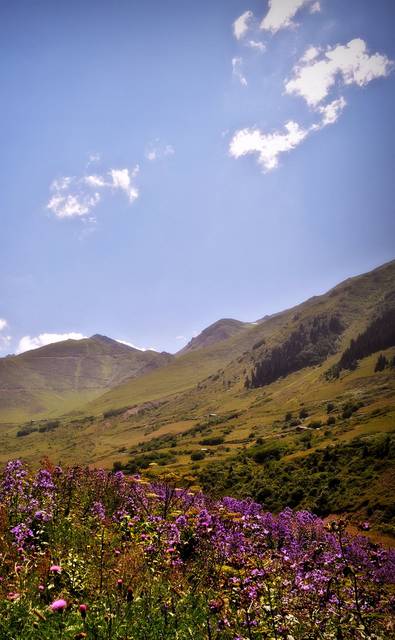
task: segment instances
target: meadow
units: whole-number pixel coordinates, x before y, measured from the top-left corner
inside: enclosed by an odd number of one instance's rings
[[[40,469],[33,471],[18,459],[6,464],[0,483],[0,637],[12,640],[40,639],[155,640],[164,639],[251,640],[261,638],[280,640],[334,639],[385,640],[393,636],[395,553],[370,541],[365,535],[350,536],[343,521],[338,519],[325,523],[311,512],[286,509],[274,516],[252,501],[226,497],[216,500],[206,496],[185,477],[183,481],[171,472],[150,481],[141,476],[77,466],[62,469],[44,460]],[[369,529],[369,522],[362,522],[361,530]]]

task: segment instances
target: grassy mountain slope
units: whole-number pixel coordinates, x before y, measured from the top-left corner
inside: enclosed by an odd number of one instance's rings
[[[18,421],[32,417],[46,415],[57,415],[74,408],[101,394],[105,390],[120,383],[124,380],[147,372],[170,361],[172,357],[168,354],[163,354],[152,351],[141,351],[119,343],[104,336],[96,335],[84,340],[69,340],[52,344],[15,356],[0,359],[0,421]]]

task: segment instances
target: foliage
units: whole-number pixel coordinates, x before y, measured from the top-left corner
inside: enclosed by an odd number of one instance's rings
[[[381,484],[382,473],[393,471],[395,460],[395,434],[387,434],[353,439],[347,443],[341,443],[316,450],[306,455],[289,460],[283,457],[272,455],[257,457],[260,447],[252,447],[226,462],[212,463],[201,470],[199,478],[202,485],[207,491],[215,487],[218,495],[225,494],[230,490],[237,496],[242,497],[251,496],[273,511],[279,511],[287,506],[310,509],[321,516],[336,513],[361,511],[373,517],[374,521],[392,527],[395,534],[395,500],[390,490],[383,498],[375,484]],[[301,441],[305,440],[307,447],[311,446],[312,431],[302,434]]]
[[[135,455],[124,465],[118,461],[116,464],[116,470],[123,470],[130,474],[134,474],[141,470],[146,469],[151,465],[157,465],[164,466],[177,460],[174,454],[168,451],[154,451],[156,450],[145,453]]]
[[[224,438],[222,437],[207,437],[209,438],[205,438],[200,441],[200,444],[204,446],[214,446],[222,444],[224,442]]]
[[[341,322],[337,316],[321,315],[313,318],[299,325],[281,345],[275,347],[260,360],[255,366],[248,381],[247,387],[255,388],[270,384],[279,378],[308,366],[319,364],[330,354],[334,352],[338,337],[342,332],[344,328]]]
[[[380,354],[375,365],[374,372],[383,371],[389,364],[389,363],[386,357],[382,354]]]
[[[114,474],[78,467],[63,469],[47,464],[34,475],[17,459],[7,464],[0,483],[0,574],[0,637],[16,640],[66,640],[86,638],[90,640],[193,640],[257,640],[263,638],[305,640],[309,638],[355,640],[383,640],[389,637],[392,600],[390,584],[395,581],[395,558],[393,552],[380,548],[361,537],[353,538],[345,532],[345,522],[333,522],[328,526],[306,510],[294,513],[289,508],[276,516],[266,512],[256,503],[228,498],[214,501],[190,490],[177,487],[176,478],[167,475],[166,483],[159,481],[150,484],[139,477],[127,478],[120,472]]]
[[[205,452],[201,451],[196,451],[191,453],[191,460],[194,461],[199,461],[204,459],[205,457]]]
[[[383,350],[395,345],[395,309],[390,309],[385,311],[382,315],[371,322],[365,331],[359,334],[356,339],[351,339],[349,346],[343,353],[338,363],[332,369],[328,371],[328,376],[338,376],[341,370],[346,369],[352,370],[355,369],[359,360],[372,354],[380,350]]]

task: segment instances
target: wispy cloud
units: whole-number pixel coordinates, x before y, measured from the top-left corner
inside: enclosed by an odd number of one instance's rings
[[[67,218],[80,217],[86,219],[101,200],[104,189],[113,192],[119,190],[126,195],[131,204],[140,196],[134,181],[140,169],[137,164],[131,171],[127,168],[117,169],[111,169],[104,175],[93,174],[80,177],[66,176],[54,180],[50,187],[51,196],[46,208],[59,218]],[[91,216],[90,220],[95,220]]]
[[[290,151],[300,144],[308,134],[308,130],[301,128],[297,122],[290,121],[285,124],[285,132],[276,131],[271,133],[264,133],[256,128],[247,128],[237,131],[231,140],[229,150],[231,156],[236,158],[253,153],[257,154],[259,163],[265,172],[271,170],[278,166],[280,154]]]
[[[246,34],[249,28],[250,23],[253,17],[252,11],[248,10],[241,15],[234,21],[233,26],[233,32],[237,40],[242,39]]]
[[[344,45],[337,45],[324,50],[310,45],[293,69],[291,79],[285,80],[285,92],[289,95],[301,96],[319,119],[309,126],[302,126],[292,119],[285,123],[284,129],[266,133],[256,127],[240,129],[234,133],[229,146],[229,154],[236,159],[249,154],[255,154],[259,164],[265,173],[279,166],[279,156],[296,148],[311,134],[335,123],[347,104],[343,95],[326,102],[334,87],[345,86],[354,84],[363,87],[375,79],[387,76],[393,68],[393,62],[385,55],[379,53],[369,54],[366,43],[361,39],[357,38]],[[279,3],[275,0],[271,0],[266,18],[266,27],[274,31],[288,25],[298,9],[308,3],[301,0],[288,1]],[[317,7],[311,3],[310,9],[316,11]]]
[[[336,99],[324,106],[319,106],[318,111],[322,116],[321,125],[315,125],[316,127],[321,128],[324,126],[335,123],[339,117],[341,113],[347,104],[345,99],[342,96],[338,99]]]
[[[171,156],[175,154],[175,148],[170,144],[162,145],[158,139],[149,145],[146,151],[145,155],[146,159],[152,162],[165,157]]]
[[[281,29],[293,27],[295,26],[293,19],[300,9],[310,5],[310,11],[314,13],[320,11],[320,3],[313,0],[269,0],[269,9],[261,23],[260,27],[261,29],[275,33]]]
[[[266,50],[266,47],[264,43],[260,41],[256,41],[256,40],[251,39],[246,42],[247,46],[253,49],[262,53]]]
[[[92,195],[82,193],[72,194],[70,193],[66,194],[56,191],[53,186],[51,190],[55,192],[48,203],[47,208],[55,214],[59,218],[66,218],[82,216],[86,216],[99,202],[101,198],[99,193],[95,193]]]
[[[42,347],[47,345],[66,340],[72,339],[73,340],[80,340],[86,338],[83,334],[75,332],[71,332],[69,333],[44,333],[34,337],[29,336],[25,336],[20,339],[18,345],[17,350],[17,354]]]
[[[100,162],[101,158],[101,154],[97,152],[92,152],[88,154],[88,158],[87,167],[88,167],[92,164],[94,164]]]
[[[242,86],[247,86],[248,83],[247,80],[243,74],[242,67],[243,62],[241,57],[234,57],[232,60],[232,72],[234,77],[239,81]]]
[[[3,318],[0,318],[0,331],[3,331],[8,325],[7,321]]]
[[[128,169],[112,169],[109,171],[109,175],[111,178],[111,183],[107,185],[112,189],[115,190],[119,189],[125,193],[131,203],[137,199],[139,194],[138,190],[133,184],[133,180],[139,172],[139,166],[137,165],[130,174]]]
[[[257,154],[258,162],[265,173],[279,167],[279,159],[281,155],[294,149],[298,146],[312,133],[317,132],[327,126],[335,123],[346,105],[345,99],[341,97],[324,106],[320,107],[317,111],[321,114],[321,119],[305,129],[296,122],[292,121],[287,122],[284,126],[284,131],[276,131],[268,133],[263,132],[257,128],[247,128],[237,131],[234,135],[230,143],[229,150],[230,155],[236,159],[249,154]]]
[[[326,98],[338,79],[345,85],[355,84],[361,87],[365,86],[374,79],[387,76],[393,67],[392,61],[385,55],[377,53],[370,55],[364,40],[358,38],[352,40],[345,45],[340,45],[321,51],[315,47],[310,47],[293,70],[293,77],[285,83],[286,93],[300,95],[306,101],[309,106],[315,107]]]

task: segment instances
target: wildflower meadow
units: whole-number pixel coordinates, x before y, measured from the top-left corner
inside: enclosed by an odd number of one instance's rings
[[[387,640],[394,637],[394,613],[395,552],[372,543],[367,537],[350,537],[342,520],[326,524],[310,512],[285,510],[275,516],[253,501],[228,498],[213,500],[170,475],[158,481],[82,467],[64,468],[45,462],[38,471],[30,471],[20,460],[9,461],[0,479],[0,640],[60,639],[135,640],[183,639],[202,640],[325,640]]]

